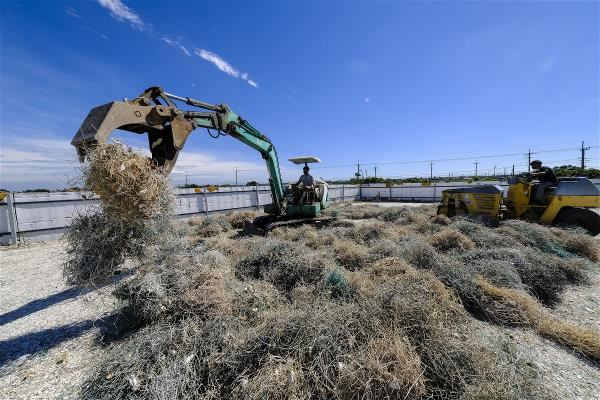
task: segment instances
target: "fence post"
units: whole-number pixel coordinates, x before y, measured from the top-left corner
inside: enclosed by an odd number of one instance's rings
[[[342,202],[345,203],[345,187],[343,183],[342,186]]]
[[[8,217],[9,227],[11,235],[11,244],[16,245],[18,240],[17,229],[16,210],[14,204],[14,193],[10,191],[7,195],[7,203]]]
[[[362,183],[360,183],[359,186],[359,201],[362,201],[363,200],[362,191]]]
[[[388,201],[391,202],[392,200],[392,187],[390,184],[389,191],[389,196]]]
[[[206,216],[210,215],[209,214],[208,206],[207,193],[207,188],[205,187],[206,188],[202,188],[203,197],[204,203],[204,208]]]
[[[435,204],[436,200],[436,195],[437,183],[433,183],[433,201]]]
[[[260,198],[259,187],[258,183],[255,187],[256,195],[257,206],[257,210],[260,211]],[[275,199],[272,200],[275,201]]]

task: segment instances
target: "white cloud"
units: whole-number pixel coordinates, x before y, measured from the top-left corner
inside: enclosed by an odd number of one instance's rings
[[[220,159],[214,155],[206,153],[187,151],[184,149],[179,155],[177,163],[172,173],[174,180],[179,182],[181,177],[187,173],[189,177],[195,177],[196,183],[231,183],[235,176],[236,167],[240,170],[239,177],[245,177],[250,176],[254,179],[266,179],[267,175],[267,170],[264,163],[244,162],[233,160]]]
[[[152,37],[156,37],[151,24],[145,23],[139,15],[127,6],[120,0],[96,0],[101,6],[109,10],[112,17],[120,21],[125,21],[130,23],[132,27],[141,30],[147,31]],[[247,73],[243,73],[216,54],[210,51],[203,49],[197,49],[193,52],[198,56],[214,65],[223,72],[233,77],[243,80],[253,87],[258,88],[258,83],[249,77]],[[160,40],[169,45],[178,48],[188,56],[191,56],[190,51],[178,41],[170,38],[171,35],[163,35]]]
[[[366,97],[363,99],[365,100],[363,101],[367,103],[370,102],[370,97]]]
[[[106,40],[108,39],[107,35],[104,34],[100,32],[89,26],[80,26],[81,29],[86,31],[91,32],[101,37]],[[82,18],[75,9],[71,7],[67,7],[65,10],[65,13],[74,18],[81,20],[83,20],[83,16]]]
[[[553,69],[556,62],[556,58],[555,55],[550,55],[545,59],[541,69],[541,72],[548,72]]]
[[[187,48],[177,41],[175,40],[170,39],[167,37],[162,37],[161,40],[167,44],[171,46],[179,48],[184,54],[191,57],[191,53],[189,52]]]
[[[108,36],[90,27],[89,27],[85,26],[87,27],[82,27],[83,30],[91,32],[101,37],[106,40],[108,40]]]
[[[196,55],[209,62],[216,66],[220,70],[225,73],[236,78],[240,78],[240,72],[226,61],[222,58],[216,54],[211,52],[204,49],[197,49],[195,52]]]
[[[186,47],[182,45],[178,45],[178,46],[186,55],[191,57],[191,53],[188,51]]]
[[[79,169],[80,164],[77,158],[75,148],[69,144],[71,139],[52,137],[50,138],[3,138],[2,145],[0,149],[0,187],[12,190],[18,190],[38,188],[59,189],[70,186],[81,186]],[[177,184],[182,183],[187,173],[191,182],[204,184],[211,183],[215,184],[230,183],[234,182],[236,166],[239,170],[239,178],[245,182],[251,180],[267,181],[267,171],[264,162],[242,162],[238,160],[224,159],[215,154],[194,151],[184,149],[179,155],[177,163],[172,173],[172,180]],[[137,135],[123,134],[113,134],[110,139],[122,139],[122,142],[149,156],[149,152],[143,139]]]
[[[258,87],[258,84],[254,80],[250,79],[247,73],[242,73],[217,54],[216,54],[204,49],[196,49],[194,53],[198,56],[216,66],[220,70],[225,73],[233,77],[241,79],[245,81],[250,85],[254,87]]]
[[[67,187],[78,175],[77,169],[78,163],[75,150],[70,144],[70,140],[53,138],[24,138],[10,139],[6,138],[0,150],[0,186],[13,190],[19,190],[29,188],[46,188],[51,189]]]
[[[120,21],[127,21],[134,27],[141,30],[146,30],[150,28],[150,26],[146,25],[138,14],[128,7],[120,0],[97,0],[100,5],[105,8],[109,10],[112,17]]]
[[[71,7],[67,7],[65,10],[66,13],[72,17],[73,17],[77,19],[82,19],[82,17],[78,14],[76,10]]]

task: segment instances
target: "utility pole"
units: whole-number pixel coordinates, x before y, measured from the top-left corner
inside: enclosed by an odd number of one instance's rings
[[[477,160],[475,163],[474,161],[475,167],[475,177],[479,176],[478,175],[478,167],[479,163]]]
[[[433,162],[430,162],[430,181],[434,180],[433,179],[433,174],[432,170],[433,166]]]
[[[496,165],[494,165],[493,170],[493,177],[496,177]]]
[[[531,165],[530,167],[531,161],[531,151],[529,148],[528,153],[528,172],[532,171],[531,170]]]
[[[512,176],[516,175],[515,174],[515,166],[513,163],[512,168]]]
[[[374,166],[374,177],[377,178],[377,166]]]
[[[357,172],[355,174],[356,178],[359,179],[360,179],[361,174],[360,165],[360,161],[358,161],[357,164]]]
[[[506,167],[504,167],[504,179],[508,178],[507,177],[506,172]]]
[[[238,185],[238,167],[236,167],[235,170],[235,183],[237,187]]]
[[[185,185],[187,188],[188,180],[188,174],[186,171],[185,176]]]
[[[584,147],[584,141],[582,141],[581,150],[581,169],[585,169],[585,151],[590,149],[590,147]]]

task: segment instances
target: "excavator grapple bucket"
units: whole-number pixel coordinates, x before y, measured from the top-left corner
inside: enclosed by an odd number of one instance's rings
[[[97,144],[106,142],[111,134],[117,129],[139,134],[148,134],[148,141],[153,160],[168,173],[172,170],[176,162],[178,154],[193,128],[192,124],[181,115],[176,108],[164,105],[148,104],[142,104],[138,101],[115,101],[94,108],[91,110],[72,140],[71,144],[75,146],[82,162],[87,152]]]

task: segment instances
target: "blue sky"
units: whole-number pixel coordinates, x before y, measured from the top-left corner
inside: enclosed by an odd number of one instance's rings
[[[151,85],[161,85],[169,92],[214,103],[226,103],[274,141],[279,153],[285,179],[293,179],[302,172],[286,159],[301,155],[318,155],[324,162],[312,174],[328,179],[352,177],[359,159],[372,176],[376,164],[380,176],[429,175],[429,159],[437,176],[473,170],[477,160],[479,171],[525,166],[527,148],[538,152],[535,157],[553,163],[579,164],[577,148],[583,139],[590,148],[588,165],[599,167],[600,111],[599,2],[216,2],[152,2],[103,0],[68,2],[1,2],[0,186],[12,189],[67,186],[77,164],[69,142],[91,107],[117,99],[133,97]],[[265,178],[265,166],[257,153],[230,138],[211,139],[204,130],[197,130],[187,143],[172,179],[179,184],[186,178],[195,183],[232,183],[238,166],[240,181]],[[145,143],[131,134],[124,138],[133,145]],[[486,158],[500,153],[511,156]]]

